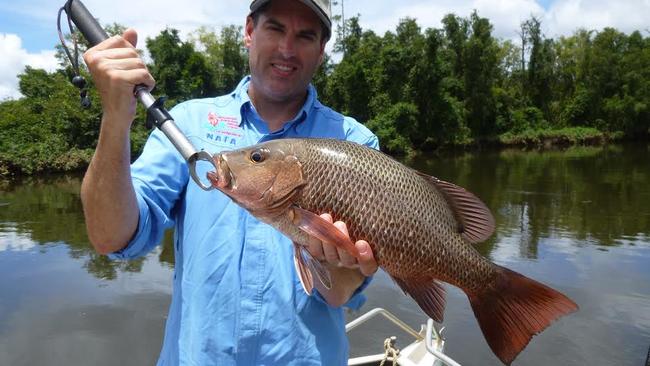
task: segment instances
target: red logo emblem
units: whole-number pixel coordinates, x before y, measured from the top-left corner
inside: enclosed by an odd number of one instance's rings
[[[236,117],[230,116],[220,116],[212,112],[208,112],[208,120],[210,124],[214,127],[219,127],[220,124],[222,128],[223,126],[229,129],[233,129],[238,130],[241,128]]]

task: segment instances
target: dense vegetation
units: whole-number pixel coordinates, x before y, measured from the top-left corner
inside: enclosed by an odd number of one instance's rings
[[[540,21],[533,17],[522,23],[517,42],[495,39],[490,21],[474,12],[467,19],[451,14],[443,18],[441,29],[421,29],[414,19],[403,19],[394,31],[381,36],[360,27],[358,18],[351,18],[338,28],[339,40],[334,46],[338,63],[328,56],[314,81],[324,103],[367,124],[379,137],[384,150],[397,154],[431,150],[446,146],[488,143],[512,144],[583,143],[619,138],[647,138],[650,120],[650,39],[637,32],[626,34],[611,28],[600,30],[580,30],[569,36],[552,39],[543,36]],[[70,64],[60,53],[61,68],[53,73],[27,67],[19,77],[22,99],[0,102],[0,175],[81,169],[89,162],[97,139],[101,111],[100,102],[91,85],[89,91],[94,104],[88,109],[79,108],[78,91],[69,82],[72,75]],[[227,93],[247,72],[247,58],[240,27],[230,26],[217,33],[205,28],[198,29],[187,41],[181,40],[176,29],[167,29],[146,42],[151,71],[158,82],[153,94],[169,96],[168,108],[181,100]],[[147,135],[141,112],[133,126],[133,154],[137,155]],[[121,32],[122,27],[114,25],[107,30],[114,34]]]

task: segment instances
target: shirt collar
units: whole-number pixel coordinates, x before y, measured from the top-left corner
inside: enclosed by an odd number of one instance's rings
[[[246,116],[250,114],[255,118],[261,120],[261,117],[257,114],[248,94],[248,90],[252,76],[248,75],[243,78],[231,94],[231,96],[240,104],[240,112],[242,117],[240,120],[240,125],[244,121]],[[317,97],[317,92],[314,86],[310,83],[307,89],[307,97],[302,107],[290,121],[286,122],[283,129],[285,129],[295,124],[306,120],[310,113],[312,113],[316,103]]]

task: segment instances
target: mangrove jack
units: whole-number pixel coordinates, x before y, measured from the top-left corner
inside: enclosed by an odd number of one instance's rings
[[[473,194],[451,183],[420,173],[373,149],[351,142],[328,139],[280,139],[237,150],[224,152],[213,156],[218,170],[207,174],[213,185],[259,219],[275,227],[304,249],[311,236],[345,249],[353,255],[359,256],[353,242],[364,239],[370,244],[376,261],[395,281],[432,319],[442,323],[445,304],[445,290],[441,283],[445,282],[461,289],[465,292],[488,344],[503,363],[510,364],[532,337],[543,330],[559,317],[577,310],[577,305],[567,297],[545,285],[491,262],[472,246],[490,237],[495,229],[494,218],[487,207]],[[307,253],[297,247],[295,258],[298,274],[307,292],[311,292],[313,281],[307,267],[311,267],[322,282],[328,287],[329,278]],[[335,226],[320,217],[321,213],[330,213],[335,221],[343,221],[348,225],[349,238],[345,237]]]

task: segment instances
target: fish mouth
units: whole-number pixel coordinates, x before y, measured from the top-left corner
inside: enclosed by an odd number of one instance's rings
[[[219,154],[214,156],[214,160],[216,168],[216,171],[212,171],[207,173],[207,179],[211,182],[213,187],[220,190],[233,189],[236,184],[235,178],[232,174],[232,172],[227,163],[226,159],[223,155]]]

